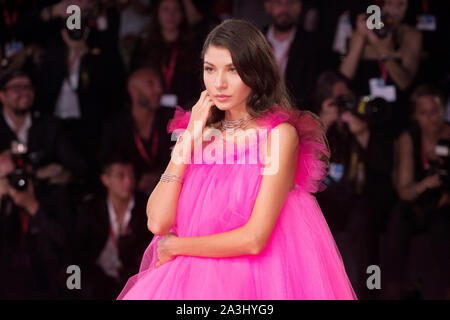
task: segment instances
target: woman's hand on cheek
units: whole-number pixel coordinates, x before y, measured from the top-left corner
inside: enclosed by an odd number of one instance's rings
[[[160,240],[158,242],[157,253],[158,257],[158,261],[156,264],[155,268],[157,268],[162,265],[172,260],[177,256],[174,254],[175,242],[178,237],[174,234],[173,233],[169,233]]]

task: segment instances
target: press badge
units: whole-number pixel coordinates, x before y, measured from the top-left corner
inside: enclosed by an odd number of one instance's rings
[[[161,106],[168,107],[176,107],[174,106],[178,105],[178,98],[176,94],[163,94],[160,101]]]
[[[393,102],[397,100],[396,90],[395,86],[391,85],[386,85],[384,80],[381,78],[373,78],[369,80],[370,95],[375,98],[377,97],[382,98],[389,102]]]
[[[330,163],[329,175],[335,182],[339,182],[342,178],[344,174],[344,166],[341,164],[336,163]]]
[[[430,14],[422,14],[417,16],[417,24],[416,26],[418,30],[425,31],[436,31],[437,27],[437,20],[435,16]]]
[[[24,46],[23,42],[19,41],[13,41],[9,42],[4,45],[4,49],[5,57],[9,59],[11,57],[18,52],[24,48]]]

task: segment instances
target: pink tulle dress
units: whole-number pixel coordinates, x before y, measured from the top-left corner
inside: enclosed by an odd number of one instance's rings
[[[288,194],[268,244],[259,255],[250,255],[228,258],[212,258],[189,256],[179,256],[157,268],[157,244],[161,237],[155,236],[144,253],[139,273],[130,278],[118,298],[126,300],[246,300],[357,299],[346,273],[340,253],[313,193],[323,190],[322,181],[326,174],[327,164],[320,159],[321,155],[328,156],[328,149],[323,140],[320,125],[310,113],[295,110],[287,111],[275,106],[257,120],[259,128],[266,128],[267,133],[281,122],[288,122],[295,126],[299,135],[299,150],[295,186]],[[263,161],[230,161],[222,163],[192,163],[187,166],[184,183],[179,198],[176,221],[171,231],[181,237],[197,237],[225,232],[243,226],[250,217],[261,184]],[[168,132],[186,128],[190,117],[190,112],[177,107],[175,115],[168,125]],[[262,140],[258,134],[255,141],[246,142],[245,146],[236,145],[234,160],[242,156],[249,156],[249,152],[261,144]],[[212,139],[212,143],[224,143],[226,139]],[[230,157],[230,152],[225,152],[223,157]]]

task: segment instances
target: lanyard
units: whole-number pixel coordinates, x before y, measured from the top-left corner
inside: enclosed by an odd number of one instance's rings
[[[69,76],[75,64],[79,58],[80,56],[80,52],[78,51],[74,53],[72,58],[70,59],[68,67],[68,70]]]
[[[147,163],[147,164],[151,165],[153,161],[147,152],[140,138],[139,134],[135,131],[134,134],[134,138],[136,146],[141,156]],[[159,141],[159,135],[157,131],[156,131],[152,140],[152,155],[156,154]]]
[[[16,23],[18,19],[19,8],[21,4],[21,0],[17,0],[17,5],[10,17],[8,10],[6,6],[6,0],[2,0],[1,2],[3,6],[3,15],[6,27],[8,28],[16,24]]]
[[[423,147],[421,151],[422,160],[422,164],[424,169],[427,170],[429,169],[429,163],[426,155],[423,149]]]
[[[429,1],[427,0],[422,0],[422,5],[424,13],[427,14],[429,10]]]
[[[26,238],[28,233],[29,227],[29,214],[23,210],[20,210],[19,212],[19,216],[21,224],[21,228],[22,232],[20,242],[20,247],[23,251],[25,248],[26,242]]]
[[[388,73],[387,68],[385,62],[378,60],[379,70],[380,68],[381,78],[384,80],[385,84],[388,76]]]
[[[119,248],[119,239],[120,235],[119,236],[119,237],[115,234],[111,225],[110,226],[109,231],[109,235],[113,242],[116,248]],[[128,224],[126,230],[126,234],[130,233],[130,224]],[[120,234],[120,230],[119,233]]]
[[[172,50],[170,61],[168,65],[164,64],[162,64],[162,71],[164,78],[166,89],[169,89],[171,86],[173,78],[175,71],[176,61],[177,63],[178,49],[176,48]]]

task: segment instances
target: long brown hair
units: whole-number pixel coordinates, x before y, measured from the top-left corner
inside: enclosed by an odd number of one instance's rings
[[[152,5],[152,15],[146,31],[146,36],[138,49],[137,56],[137,67],[160,67],[166,58],[167,60],[174,47],[183,49],[179,51],[179,63],[176,64],[183,70],[191,73],[195,68],[192,63],[198,56],[199,48],[195,46],[195,36],[194,32],[188,23],[186,15],[186,10],[182,0],[175,0],[178,4],[181,10],[182,18],[179,28],[179,35],[177,40],[173,43],[166,43],[162,33],[162,28],[159,21],[159,14],[160,8],[165,0],[157,0]]]
[[[212,30],[207,37],[204,44],[201,56],[203,62],[206,51],[210,46],[221,47],[229,50],[235,67],[242,81],[252,90],[247,99],[246,109],[251,116],[259,117],[266,111],[271,109],[275,104],[279,105],[282,109],[288,110],[292,109],[292,103],[280,74],[279,69],[270,46],[261,31],[251,23],[247,21],[235,19],[231,19],[223,22]],[[211,117],[207,120],[207,125],[212,124],[224,119],[225,112],[213,106]]]

